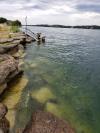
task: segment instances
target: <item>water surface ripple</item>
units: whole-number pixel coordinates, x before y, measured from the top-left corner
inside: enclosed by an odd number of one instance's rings
[[[25,57],[25,64],[24,66],[25,76],[28,80],[28,83],[22,92],[20,99],[16,108],[16,117],[14,125],[14,129],[20,128],[24,127],[25,123],[30,117],[33,110],[40,109],[51,112],[60,117],[70,122],[70,123],[77,133],[100,133],[100,125],[99,127],[100,119],[100,103],[99,105],[100,97],[100,35],[100,31],[98,30],[71,29],[50,28],[34,27],[28,27],[34,32],[40,32],[46,34],[46,44],[39,45],[35,42],[30,45],[28,45],[26,51],[27,55]]]

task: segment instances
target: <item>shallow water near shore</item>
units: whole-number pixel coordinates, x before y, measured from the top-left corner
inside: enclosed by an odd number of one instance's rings
[[[76,133],[100,133],[100,125],[99,127],[100,119],[100,103],[99,105],[100,97],[100,84],[99,86],[100,78],[100,31],[98,30],[71,29],[50,28],[34,27],[28,27],[34,32],[40,32],[46,34],[46,43],[39,45],[35,42],[27,45],[26,51],[26,55],[24,59],[23,70],[24,68],[24,76],[20,77],[12,84],[9,87],[2,98],[2,102],[8,105],[9,111],[8,116],[7,116],[11,123],[12,133],[19,129],[23,129],[25,125],[31,117],[32,112],[38,109],[51,112],[59,117],[64,119],[68,121],[72,127],[76,130]]]

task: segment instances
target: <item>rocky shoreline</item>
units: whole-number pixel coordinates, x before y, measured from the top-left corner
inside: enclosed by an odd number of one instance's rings
[[[8,84],[12,79],[24,71],[21,68],[21,64],[20,59],[22,55],[24,52],[26,44],[33,42],[31,41],[35,41],[33,38],[27,35],[24,34],[26,33],[19,32],[17,33],[13,33],[15,34],[13,38],[0,39],[0,96],[7,88]],[[71,126],[70,128],[70,124],[58,118],[52,114],[51,113],[47,113],[42,111],[37,111],[33,113],[32,118],[28,124],[26,125],[25,129],[21,130],[18,130],[20,131],[16,133],[75,133],[74,129]],[[6,118],[5,116],[7,112],[7,107],[1,103],[0,104],[0,133],[9,133],[9,130],[10,126],[9,122]]]
[[[14,77],[23,71],[23,69],[22,71],[20,67],[20,63],[19,59],[21,55],[22,52],[23,54],[25,46],[28,43],[32,43],[30,42],[34,41],[34,39],[27,35],[27,36],[23,33],[19,32],[21,33],[17,33],[16,35],[17,36],[9,39],[1,39],[0,42],[0,96],[7,87],[7,83],[11,81]]]

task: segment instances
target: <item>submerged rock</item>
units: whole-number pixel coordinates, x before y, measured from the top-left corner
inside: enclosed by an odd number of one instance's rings
[[[24,77],[22,77],[17,80],[16,81],[16,82],[10,85],[9,93],[8,91],[4,93],[6,94],[4,96],[6,97],[2,102],[8,106],[8,110],[9,108],[10,110],[15,108],[15,107],[19,101],[21,97],[23,90],[26,86],[28,82],[28,79]]]
[[[19,103],[24,89],[26,86],[28,82],[28,79],[26,77],[22,76],[23,77],[18,78],[15,82],[11,83],[9,87],[9,91],[5,91],[5,93],[4,93],[2,102],[6,105],[7,105],[8,109],[8,111],[7,116],[6,116],[10,123],[10,130],[11,128],[11,131],[14,126],[16,118],[16,112],[18,108],[16,107],[18,107],[18,103]]]
[[[71,127],[68,123],[63,120],[62,120],[58,118],[52,114],[47,112],[38,111],[34,113],[33,114],[32,118],[31,120],[28,124],[23,132],[24,133],[75,133],[74,129],[72,128]]]
[[[43,87],[38,90],[33,91],[31,95],[31,96],[39,102],[41,103],[45,103],[46,102],[50,99],[54,99],[55,97],[49,87]]]
[[[6,118],[5,115],[7,114],[8,110],[6,106],[4,104],[0,103],[0,133],[8,133],[9,131],[10,126],[9,122]]]

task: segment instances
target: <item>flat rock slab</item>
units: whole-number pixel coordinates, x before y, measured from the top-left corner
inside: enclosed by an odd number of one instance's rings
[[[12,43],[14,44],[5,45],[1,44],[0,47],[1,48],[7,49],[11,49],[17,46],[19,44],[16,43]]]
[[[0,45],[0,54],[4,54],[10,52],[8,51],[12,51],[19,46],[18,45],[18,44],[11,44],[7,45]]]
[[[27,37],[25,34],[21,35],[20,34],[12,38],[10,38],[0,39],[0,44],[11,43],[20,43],[21,40],[26,39],[26,43],[29,43],[35,40],[31,37],[27,35]]]
[[[14,39],[12,38],[8,38],[10,39],[0,39],[0,43],[3,44],[4,43],[8,43],[14,41]]]
[[[31,120],[28,124],[23,132],[24,133],[75,133],[74,129],[70,127],[70,125],[66,122],[63,120],[61,120],[53,115],[53,114],[45,112],[39,111],[38,111],[34,113]]]

